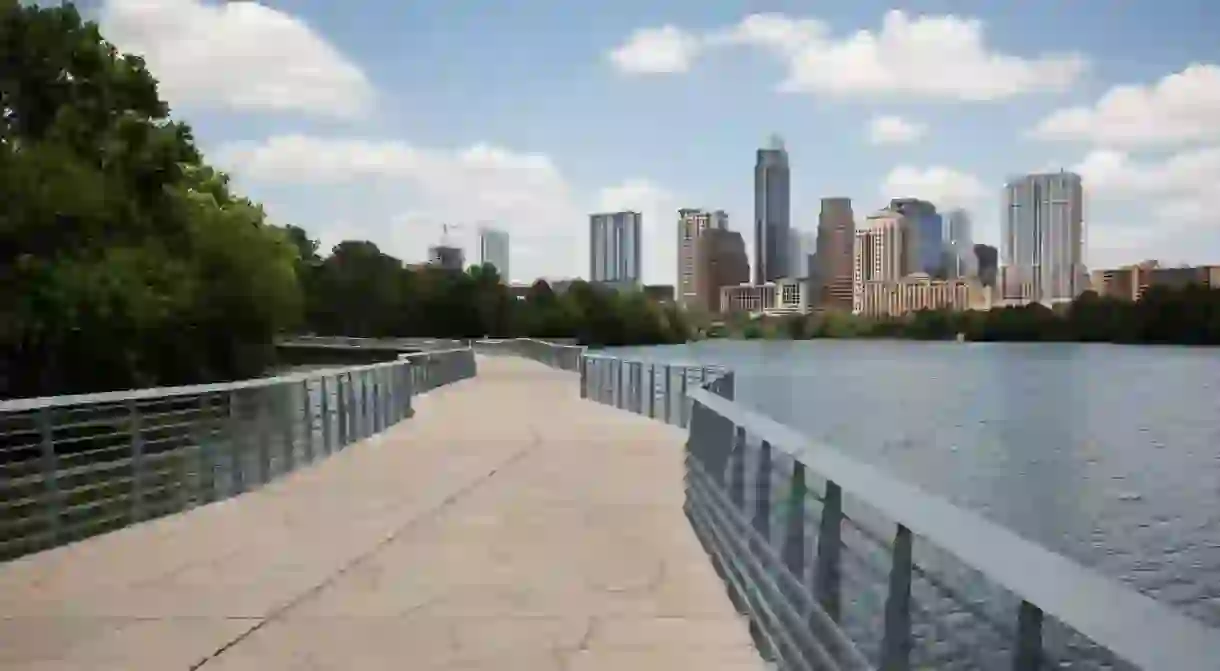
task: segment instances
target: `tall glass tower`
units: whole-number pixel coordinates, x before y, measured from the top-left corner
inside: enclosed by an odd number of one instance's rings
[[[777,280],[788,276],[790,217],[790,177],[788,157],[781,138],[772,135],[767,148],[757,150],[754,180],[755,187],[754,204],[755,215],[754,256],[754,280],[756,284]]]
[[[1083,259],[1083,191],[1081,177],[1073,172],[1056,173],[1028,175],[1012,179],[1006,184],[1002,220],[1001,258],[1003,266],[1001,288],[1003,298],[1011,300],[1051,303],[1071,300],[1085,289],[1085,275]]]
[[[603,284],[618,288],[634,288],[640,284],[642,259],[641,246],[642,215],[638,212],[624,211],[590,215],[590,282]]]

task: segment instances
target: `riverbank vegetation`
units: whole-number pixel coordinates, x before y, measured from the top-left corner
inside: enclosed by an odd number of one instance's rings
[[[951,340],[959,337],[971,341],[1044,342],[1048,341],[1101,342],[1138,344],[1220,345],[1220,290],[1197,286],[1178,287],[1151,287],[1135,302],[1103,297],[1089,290],[1063,308],[1053,310],[1039,304],[1016,307],[1001,307],[986,311],[926,310],[895,318],[871,318],[842,313],[734,321],[710,335],[745,339],[880,338]]]
[[[0,217],[0,398],[227,380],[259,375],[274,364],[276,338],[300,331],[353,335],[403,335],[466,336],[515,334],[573,336],[590,343],[658,342],[685,338],[680,318],[634,295],[608,295],[579,284],[561,298],[539,284],[525,301],[513,301],[488,272],[411,271],[367,242],[344,242],[323,260],[302,229],[274,225],[258,204],[234,192],[226,176],[206,163],[187,124],[173,118],[142,58],[120,53],[70,5],[41,7],[0,0]]]

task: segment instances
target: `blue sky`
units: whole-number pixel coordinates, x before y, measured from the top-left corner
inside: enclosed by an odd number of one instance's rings
[[[1220,190],[1220,4],[1206,0],[1064,2],[1060,0],[882,2],[685,2],[519,0],[514,2],[285,0],[257,3],[186,0],[105,0],[88,6],[120,49],[145,54],[177,116],[191,122],[206,153],[278,222],[302,225],[330,245],[344,238],[367,238],[406,260],[418,259],[442,236],[441,222],[460,224],[449,236],[473,253],[479,223],[498,225],[512,235],[512,275],[517,280],[587,274],[587,213],[628,207],[645,212],[645,280],[672,283],[676,261],[675,211],[680,207],[723,208],[749,240],[754,150],[773,132],[785,138],[792,166],[794,227],[814,230],[821,196],[851,196],[859,219],[897,196],[919,196],[971,211],[979,241],[998,241],[999,191],[1007,175],[1053,168],[1079,169],[1085,179],[1089,264],[1096,267],[1156,257],[1167,262],[1220,262],[1220,222],[1207,198]]]

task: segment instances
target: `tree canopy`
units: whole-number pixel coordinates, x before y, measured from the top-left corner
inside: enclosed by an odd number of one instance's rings
[[[573,335],[595,343],[640,342],[683,337],[677,316],[633,295],[610,295],[579,285],[562,298],[540,285],[523,301],[515,301],[490,269],[456,273],[410,270],[369,242],[343,241],[324,259],[304,229],[271,225],[261,207],[233,192],[227,176],[206,163],[187,124],[173,119],[141,57],[118,52],[71,4],[43,7],[0,1],[0,397],[60,394],[143,386],[218,381],[259,375],[273,365],[275,338],[299,330],[350,335]]]

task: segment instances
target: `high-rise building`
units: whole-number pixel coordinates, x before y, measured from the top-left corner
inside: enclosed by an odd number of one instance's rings
[[[633,211],[590,214],[590,282],[612,286],[616,288],[633,288],[640,285],[642,260],[641,243],[642,215]]]
[[[443,244],[429,247],[429,264],[436,267],[446,270],[457,271],[462,271],[465,266],[465,257],[463,248]]]
[[[1011,179],[1005,186],[1001,247],[1001,291],[1003,299],[1010,300],[1049,303],[1071,300],[1086,289],[1087,281],[1083,259],[1083,190],[1080,175],[1062,171],[1057,173],[1033,174]]]
[[[713,314],[721,312],[723,307],[720,301],[722,288],[749,282],[749,266],[744,241],[740,233],[723,228],[710,228],[701,235],[698,241],[696,250],[695,297],[688,305],[695,305]]]
[[[723,230],[728,229],[728,215],[723,211],[707,212],[700,209],[679,209],[678,214],[678,270],[677,287],[679,304],[685,305],[697,299],[697,272],[699,267],[696,261],[698,242],[704,232],[712,229]]]
[[[757,150],[754,178],[755,191],[754,198],[754,252],[755,256],[754,267],[755,283],[760,284],[788,276],[788,254],[787,249],[790,225],[790,176],[788,155],[779,136],[772,136],[768,147]]]
[[[788,247],[789,256],[788,269],[789,277],[799,279],[808,279],[811,274],[810,258],[816,253],[816,236],[813,232],[791,229]]]
[[[853,245],[853,286],[852,311],[859,314],[863,309],[865,284],[872,282],[895,282],[907,275],[912,248],[910,241],[917,234],[912,227],[911,219],[892,209],[884,209],[867,217],[863,225],[855,230]]]
[[[493,266],[504,283],[508,283],[510,270],[509,266],[510,252],[509,236],[507,232],[497,229],[484,227],[480,229],[479,233],[480,253],[479,251],[480,264]]]
[[[947,271],[947,277],[955,279],[977,274],[977,266],[973,248],[972,231],[972,223],[969,215],[964,209],[954,209],[945,214],[944,239],[948,258]]]
[[[913,198],[892,199],[888,209],[903,216],[907,230],[906,241],[907,246],[906,273],[925,273],[933,277],[943,277],[946,273],[946,260],[945,227],[943,219],[931,202]]]
[[[820,306],[827,309],[851,310],[853,303],[854,267],[854,246],[855,224],[850,198],[822,198],[816,245],[816,255],[815,280],[817,284],[814,299]]]
[[[976,272],[981,284],[987,287],[995,287],[998,279],[998,251],[994,246],[983,244],[974,244],[973,249]]]

